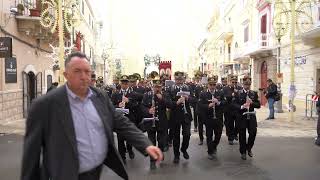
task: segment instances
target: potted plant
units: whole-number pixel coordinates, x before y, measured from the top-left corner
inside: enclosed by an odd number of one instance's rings
[[[41,5],[41,0],[36,0],[36,7],[35,8],[31,8],[29,9],[30,13],[30,16],[33,16],[40,17]]]
[[[24,7],[25,8],[23,4],[19,4],[17,5],[18,15],[22,15],[24,11]]]

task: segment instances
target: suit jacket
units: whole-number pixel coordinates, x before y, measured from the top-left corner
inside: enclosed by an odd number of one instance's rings
[[[154,99],[156,113],[155,116],[159,118],[159,121],[156,121],[156,124],[157,130],[167,130],[168,119],[167,118],[166,109],[169,105],[170,104],[168,95],[166,94],[168,93],[162,93],[162,100],[158,99],[159,98],[155,95],[154,95],[152,91],[148,91],[150,92],[145,93],[143,99],[141,107],[143,114],[144,117],[149,118],[153,117],[153,115],[149,114],[149,110],[152,106],[152,99]]]
[[[226,102],[224,95],[222,91],[217,89],[213,94],[216,99],[220,102],[220,104],[215,106],[215,113],[217,118],[215,119],[214,120],[213,115],[214,113],[213,108],[209,108],[208,106],[212,99],[212,95],[210,92],[206,91],[205,91],[200,94],[199,107],[200,113],[204,119],[203,119],[206,124],[206,125],[217,126],[223,126],[223,114],[224,106]]]
[[[21,180],[78,180],[79,164],[76,137],[69,101],[67,95],[66,86],[64,85],[37,99],[32,104],[26,124],[26,132],[24,142],[21,175]],[[107,94],[95,88],[90,87],[93,91],[95,95],[91,99],[105,127],[106,136],[108,139],[108,154],[103,163],[124,179],[129,179],[122,161],[115,147],[113,133],[114,131],[121,135],[129,142],[142,152],[144,152],[147,146],[152,145],[148,138],[137,129],[134,124],[121,114],[116,112]]]
[[[192,93],[190,93],[190,95],[187,101],[185,101],[185,105],[186,111],[187,113],[184,112],[184,105],[182,104],[178,105],[176,104],[178,100],[181,97],[176,96],[177,92],[181,91],[180,90],[179,87],[175,86],[172,86],[169,91],[169,108],[171,109],[170,116],[170,121],[174,121],[176,123],[180,123],[183,121],[187,123],[191,123],[192,119],[193,121],[190,106],[191,102],[197,101],[196,100],[192,95]],[[190,92],[190,88],[186,85],[185,84],[181,86],[181,90],[184,91]]]
[[[241,109],[241,106],[246,103],[247,94],[252,101],[253,101],[249,109],[250,112],[254,111],[255,108],[260,108],[260,101],[259,101],[257,92],[251,90],[250,89],[248,95],[244,90],[240,90],[235,96],[233,106],[237,111],[237,124],[239,128],[245,128],[249,125],[251,127],[257,127],[257,120],[255,115],[250,115],[249,118],[250,118],[248,121],[247,116],[248,115],[243,115],[243,113],[249,111],[246,109]]]
[[[129,101],[125,106],[126,109],[129,109],[129,114],[125,116],[127,117],[133,122],[137,125],[138,125],[141,120],[142,119],[137,118],[138,114],[140,110],[139,109],[140,105],[139,104],[140,94],[137,93],[133,91],[129,91],[126,95],[125,98],[126,96],[129,100]],[[113,103],[114,106],[118,108],[119,107],[119,103],[123,101],[122,100],[123,95],[121,91],[118,91],[113,94],[112,93],[111,99]]]

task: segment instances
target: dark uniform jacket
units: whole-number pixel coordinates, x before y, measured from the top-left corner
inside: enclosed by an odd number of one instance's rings
[[[204,115],[204,121],[206,125],[215,125],[222,126],[223,124],[223,111],[226,101],[224,97],[223,91],[217,89],[215,90],[214,90],[213,94],[208,90],[203,92],[200,94],[199,107],[200,113]],[[214,96],[220,103],[215,105],[215,112],[217,119],[214,119],[214,112],[213,108],[214,107],[210,108],[208,106],[212,101],[212,95],[214,95]]]
[[[129,113],[130,114],[126,115],[130,120],[136,124],[136,125],[140,123],[141,119],[137,119],[137,115],[136,115],[139,111],[140,106],[139,105],[139,100],[141,95],[138,94],[129,89],[128,88],[127,93],[123,92],[125,91],[121,89],[121,90],[114,93],[111,98],[113,103],[116,108],[119,108],[119,103],[122,102],[122,98],[124,94],[126,94],[125,97],[126,97],[130,100],[129,101],[125,106],[126,109],[129,109]]]
[[[247,94],[249,97],[253,102],[250,106],[249,111],[251,112],[255,111],[254,110],[254,108],[260,108],[260,101],[258,100],[258,96],[257,92],[251,90],[247,91],[243,89],[244,90],[240,90],[235,96],[233,106],[235,110],[236,108],[237,114],[237,123],[239,128],[244,128],[248,127],[248,124],[251,127],[257,127],[257,123],[256,116],[254,115],[250,115],[250,119],[248,121],[247,116],[248,115],[243,115],[243,113],[248,111],[247,109],[241,109],[241,106],[246,103],[247,98]]]
[[[143,113],[143,116],[147,118],[150,118],[154,116],[151,114],[149,114],[149,110],[152,106],[152,98],[154,98],[155,105],[156,109],[155,117],[159,117],[159,121],[156,121],[156,126],[158,130],[165,130],[167,127],[168,120],[166,114],[166,109],[170,104],[168,95],[166,93],[162,93],[162,97],[161,101],[156,95],[154,95],[152,91],[148,91],[150,92],[145,93],[143,99],[141,108]]]
[[[190,102],[193,102],[197,100],[193,97],[189,87],[186,85],[182,85],[179,87],[175,85],[174,85],[170,88],[169,92],[170,102],[171,115],[170,113],[170,120],[177,122],[184,120],[184,121],[188,123],[192,121],[192,118],[190,106]],[[177,96],[177,92],[181,91],[179,90],[190,92],[190,97],[189,95],[189,100],[186,100],[185,105],[186,112],[185,112],[183,103],[178,105],[176,104],[180,96]]]
[[[235,94],[243,88],[239,86],[238,85],[234,86],[227,85],[222,88],[222,89],[224,96],[226,100],[226,103],[224,107],[224,112],[227,113],[231,111],[234,111],[232,103],[233,103],[234,97]]]

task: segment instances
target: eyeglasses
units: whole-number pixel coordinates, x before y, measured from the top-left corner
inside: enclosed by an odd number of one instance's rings
[[[232,82],[232,84],[236,84],[238,82]]]
[[[216,86],[216,84],[207,84],[211,86]]]

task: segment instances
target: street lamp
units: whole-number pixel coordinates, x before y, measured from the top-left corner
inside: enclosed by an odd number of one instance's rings
[[[102,58],[104,63],[103,70],[103,77],[105,83],[106,81],[106,61],[109,57],[109,56],[104,48],[102,55],[101,54],[101,58]]]
[[[79,17],[77,13],[78,1],[76,0],[42,0],[42,4],[44,8],[42,12],[41,13],[40,20],[40,24],[44,27],[48,29],[50,29],[51,33],[56,33],[54,32],[58,31],[59,46],[59,61],[57,65],[58,65],[60,70],[59,75],[59,82],[60,84],[64,82],[63,78],[64,64],[65,47],[64,44],[64,36],[65,30],[69,32],[71,32],[73,26],[75,26],[80,22],[79,19],[78,19],[74,17]]]
[[[295,79],[294,69],[295,67],[295,41],[296,29],[300,34],[304,30],[308,29],[308,26],[311,25],[313,20],[311,15],[306,12],[305,8],[311,7],[311,3],[317,0],[288,0],[284,3],[283,0],[275,0],[275,11],[274,24],[275,34],[278,40],[278,65],[277,72],[280,73],[280,42],[282,37],[290,30],[290,52],[291,56],[290,77],[290,82],[288,98],[289,100],[288,105],[289,103],[290,120],[293,121],[294,119],[294,114],[295,110],[294,99],[296,94]],[[288,3],[291,7],[286,7]]]

